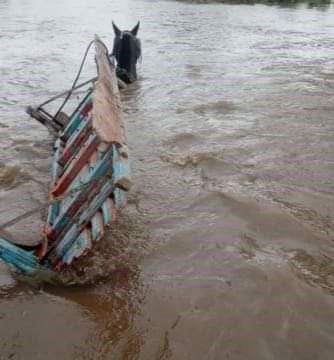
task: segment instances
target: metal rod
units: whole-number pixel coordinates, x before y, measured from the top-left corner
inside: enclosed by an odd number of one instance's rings
[[[95,77],[88,80],[78,85],[72,89],[65,91],[52,97],[37,107],[40,108],[61,97],[66,95],[74,90],[78,89],[88,84],[97,80],[97,76],[95,76]]]

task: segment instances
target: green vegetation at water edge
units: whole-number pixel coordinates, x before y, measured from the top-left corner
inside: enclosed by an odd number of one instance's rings
[[[185,2],[202,4],[215,3],[238,4],[252,4],[250,5],[258,4],[275,5],[282,6],[286,7],[291,6],[291,7],[303,4],[311,8],[316,7],[320,7],[325,8],[329,6],[332,2],[332,0],[179,0]]]

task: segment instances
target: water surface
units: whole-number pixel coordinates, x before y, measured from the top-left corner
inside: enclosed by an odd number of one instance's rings
[[[110,233],[93,258],[71,275],[78,286],[42,286],[15,278],[0,263],[0,355],[6,359],[332,359],[334,351],[334,260],[333,242],[334,186],[333,126],[334,104],[334,8],[319,9],[217,4],[197,5],[167,1],[101,0],[95,3],[84,1],[0,0],[0,224],[45,202],[49,178],[51,137],[46,130],[25,115],[24,106],[38,103],[71,85],[87,44],[97,32],[110,47],[112,43],[111,18],[122,28],[131,27],[140,19],[142,25],[139,33],[143,44],[143,60],[139,68],[140,80],[122,95],[130,145],[135,186],[130,195],[129,208],[117,229]],[[38,241],[44,213],[38,213],[1,234],[27,242]],[[86,78],[95,71],[92,61],[85,72]]]

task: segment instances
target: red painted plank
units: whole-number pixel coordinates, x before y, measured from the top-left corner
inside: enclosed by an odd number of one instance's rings
[[[68,161],[78,152],[81,145],[86,142],[86,141],[91,133],[91,121],[88,120],[89,122],[80,132],[73,141],[72,143],[68,143],[58,161],[58,162],[61,166],[65,167]]]
[[[96,150],[99,144],[99,141],[96,136],[91,142],[86,144],[81,150],[77,157],[72,160],[72,164],[70,166],[62,176],[59,180],[56,186],[52,191],[52,195],[55,197],[59,196],[64,193],[80,171],[83,167],[89,160],[91,156]]]

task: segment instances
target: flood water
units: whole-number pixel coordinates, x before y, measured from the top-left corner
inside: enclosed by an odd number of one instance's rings
[[[24,106],[39,103],[58,92],[70,87],[89,41],[98,33],[112,47],[111,18],[122,28],[130,28],[140,19],[143,58],[139,68],[140,80],[122,94],[132,162],[134,187],[129,196],[129,207],[115,230],[108,235],[102,247],[77,275],[76,286],[48,285],[34,279],[29,281],[14,276],[0,263],[0,359],[233,359],[261,360],[274,359],[334,359],[334,149],[334,9],[283,8],[258,5],[194,5],[171,1],[113,0],[86,1],[0,0],[0,224],[44,203],[48,187],[52,135],[24,113]],[[37,241],[43,224],[43,214],[38,213],[1,232],[1,236],[32,243]],[[85,76],[90,76],[95,68],[90,64]]]

